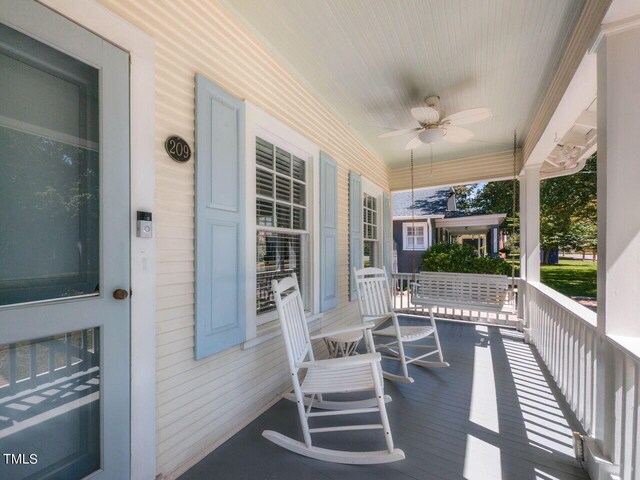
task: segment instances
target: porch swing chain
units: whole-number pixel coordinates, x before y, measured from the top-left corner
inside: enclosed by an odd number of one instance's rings
[[[516,211],[516,205],[517,201],[516,196],[517,174],[517,130],[514,129],[513,140],[513,173],[512,196],[512,218],[511,222],[512,230],[512,235],[515,234],[516,220],[517,222]],[[516,288],[515,287],[515,261],[510,251],[511,257],[511,280],[512,289]]]
[[[415,210],[414,187],[414,153],[412,148],[410,154],[410,160],[411,194],[411,204],[412,224],[413,242],[414,242],[412,250],[412,282],[416,282],[416,269],[415,252],[416,254],[415,245]]]

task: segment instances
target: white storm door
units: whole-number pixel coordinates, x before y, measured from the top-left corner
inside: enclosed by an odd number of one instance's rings
[[[129,72],[129,54],[34,1],[0,0],[0,479],[125,479],[130,477],[130,339]]]

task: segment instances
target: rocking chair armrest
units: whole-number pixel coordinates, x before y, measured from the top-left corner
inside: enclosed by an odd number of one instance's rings
[[[364,315],[362,316],[362,320],[369,323],[378,324],[378,322],[385,320],[387,320],[396,314],[392,311],[385,314],[379,315]]]
[[[363,331],[368,329],[372,329],[376,326],[371,322],[367,322],[360,325],[333,330],[332,331],[322,332],[316,335],[310,336],[310,340],[314,340],[326,337],[333,336],[340,334],[358,331],[362,330]]]
[[[301,362],[296,365],[297,368],[334,368],[347,367],[377,363],[381,361],[381,353],[369,353],[365,354],[338,358]]]

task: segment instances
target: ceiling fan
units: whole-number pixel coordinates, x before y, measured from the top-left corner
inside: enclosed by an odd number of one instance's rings
[[[426,107],[416,107],[411,109],[411,115],[420,123],[418,127],[393,131],[379,135],[379,139],[413,133],[418,133],[405,147],[405,151],[415,149],[424,144],[430,144],[440,141],[444,141],[452,143],[462,143],[470,140],[474,134],[470,131],[459,126],[489,119],[492,115],[491,109],[485,107],[475,108],[460,111],[447,115],[440,108],[440,96],[431,96],[425,99]]]

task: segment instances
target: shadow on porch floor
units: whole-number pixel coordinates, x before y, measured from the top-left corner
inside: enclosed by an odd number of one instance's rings
[[[446,360],[452,364],[450,368],[427,370],[412,366],[413,385],[385,382],[385,390],[393,399],[388,408],[395,444],[406,452],[406,460],[395,463],[375,466],[353,466],[330,464],[296,455],[274,445],[260,436],[263,429],[272,429],[302,440],[296,409],[293,403],[282,400],[183,475],[179,480],[226,479],[362,479],[517,480],[588,479],[573,456],[571,430],[579,430],[578,423],[561,396],[538,355],[525,343],[518,332],[506,328],[440,321],[438,326]],[[314,436],[318,446],[337,449],[385,449],[380,431],[319,434]],[[356,420],[369,424],[368,414]]]

